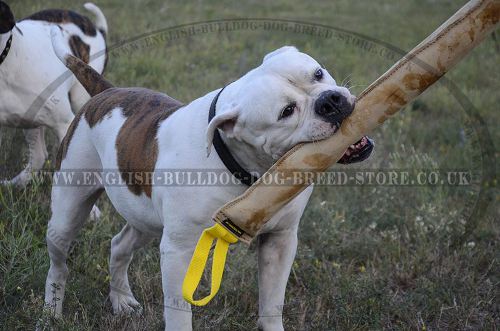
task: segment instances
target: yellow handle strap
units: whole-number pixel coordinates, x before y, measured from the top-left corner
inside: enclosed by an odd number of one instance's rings
[[[237,237],[232,234],[218,223],[216,225],[204,230],[198,242],[184,279],[182,291],[184,299],[191,304],[198,306],[204,306],[214,297],[219,290],[224,270],[226,257],[229,245],[238,241]],[[216,243],[213,258],[211,277],[211,291],[209,295],[201,299],[196,300],[192,297],[199,284],[205,268],[211,246],[215,239]]]

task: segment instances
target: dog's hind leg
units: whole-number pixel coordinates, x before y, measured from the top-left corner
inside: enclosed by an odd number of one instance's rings
[[[67,276],[69,272],[66,263],[68,252],[71,244],[82,227],[90,212],[94,203],[102,192],[102,189],[73,187],[55,187],[52,192],[52,216],[48,226],[46,239],[50,260],[50,266],[47,277],[45,289],[45,304],[52,312],[57,317],[61,316]]]
[[[127,223],[120,232],[111,240],[110,273],[111,277],[110,284],[110,299],[112,304],[113,310],[115,314],[123,313],[130,313],[136,310],[140,311],[141,308],[139,303],[134,297],[130,288],[128,277],[128,269],[129,265],[132,260],[134,251],[142,247],[151,241],[152,237],[139,231]]]
[[[57,136],[60,144],[61,143],[67,132],[69,126],[74,116],[71,109],[76,112],[88,101],[90,97],[79,83],[81,90],[80,95],[84,94],[84,95],[77,104],[75,107],[75,102],[73,98],[74,92],[73,94],[74,86],[70,92],[71,97],[69,101],[63,103],[63,104],[57,111],[60,117],[54,119],[54,123],[52,127]],[[98,207],[94,205],[90,214],[90,220],[96,221],[100,219],[101,213]]]
[[[40,170],[43,166],[46,159],[48,155],[45,143],[44,136],[44,127],[40,127],[32,129],[25,129],[24,132],[25,138],[28,145],[29,150],[29,154],[28,163],[24,170],[23,169],[20,173],[7,183],[15,185],[21,187],[23,187],[31,180],[33,172]]]
[[[78,124],[71,139],[68,143],[67,151],[61,163],[61,169],[54,174],[51,199],[52,216],[49,222],[46,239],[50,261],[50,266],[47,277],[45,289],[45,303],[55,317],[61,315],[68,269],[66,263],[69,249],[72,242],[84,224],[95,202],[103,190],[102,185],[98,180],[89,179],[85,181],[87,171],[94,171],[102,167],[99,157],[89,137],[88,131],[90,130],[86,122],[82,119]]]

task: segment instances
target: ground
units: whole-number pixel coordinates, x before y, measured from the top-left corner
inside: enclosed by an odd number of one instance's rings
[[[496,171],[494,160],[498,155],[500,45],[493,34],[445,77],[447,81],[434,86],[394,118],[372,133],[377,146],[371,159],[359,166],[336,166],[334,170],[404,170],[413,175],[422,170],[426,173],[463,170],[471,173],[475,179],[468,185],[345,185],[317,187],[301,223],[298,252],[289,281],[283,314],[286,330],[496,330],[500,327],[499,260],[499,198],[495,180],[480,181]],[[265,4],[260,2],[155,0],[98,0],[109,21],[109,45],[114,45],[105,76],[117,86],[142,86],[162,91],[185,102],[230,82],[260,63],[266,53],[283,45],[294,45],[318,59],[340,83],[349,81],[354,93],[359,93],[401,57],[394,49],[409,50],[458,9],[466,1],[316,1],[280,0]],[[157,330],[163,328],[161,282],[157,241],[135,255],[130,272],[131,287],[144,307],[143,316],[114,317],[108,297],[108,264],[110,241],[124,223],[105,197],[98,202],[104,215],[99,222],[87,224],[71,250],[69,265],[71,272],[67,289],[63,320],[55,323],[60,330]],[[49,217],[50,180],[41,178],[22,190],[0,187],[0,329],[33,329],[42,316],[44,282],[49,263],[44,238]],[[256,329],[257,309],[256,251],[240,243],[231,249],[221,291],[208,306],[194,309],[194,329],[244,330]],[[5,133],[0,152],[1,177],[5,178],[20,170],[28,157],[21,130],[3,129]],[[257,28],[214,25],[225,31],[167,30],[162,29],[188,23],[249,17],[270,19]],[[17,19],[44,8],[69,8],[83,13],[82,1],[9,1]],[[309,22],[331,27],[333,36],[327,37],[307,26],[275,19]],[[52,170],[57,148],[53,133],[47,133],[51,160],[44,169]],[[158,38],[129,40],[159,30]]]

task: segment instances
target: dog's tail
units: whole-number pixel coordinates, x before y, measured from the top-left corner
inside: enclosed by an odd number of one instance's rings
[[[54,51],[58,58],[62,61],[65,66],[71,70],[77,79],[92,97],[114,86],[109,82],[89,65],[71,54],[68,46],[63,37],[63,32],[58,26],[53,26],[51,30],[51,38]]]
[[[100,30],[103,35],[106,36],[108,32],[108,26],[107,21],[105,16],[99,7],[94,4],[90,2],[84,4],[84,8],[90,12],[94,15],[96,20],[95,23],[96,27]]]

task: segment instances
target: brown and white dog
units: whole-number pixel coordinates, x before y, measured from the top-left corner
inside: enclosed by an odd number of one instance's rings
[[[165,329],[175,331],[192,330],[191,308],[182,298],[182,281],[202,229],[213,225],[210,217],[217,208],[245,191],[246,185],[148,185],[143,178],[128,177],[129,172],[161,173],[170,169],[185,169],[202,172],[210,168],[232,177],[218,153],[208,153],[217,129],[233,157],[242,167],[262,174],[284,153],[297,143],[323,139],[337,132],[340,122],[352,112],[355,98],[346,88],[338,86],[330,74],[311,57],[292,47],[283,47],[265,56],[262,64],[225,88],[210,92],[186,105],[164,94],[142,88],[115,88],[82,61],[71,55],[55,29],[52,40],[56,53],[93,97],[75,117],[62,143],[58,157],[59,173],[92,170],[117,171],[126,185],[115,185],[98,181],[91,185],[54,185],[52,189],[52,215],[46,232],[50,264],[46,282],[45,302],[56,316],[61,316],[68,269],[66,263],[69,246],[81,228],[95,200],[105,190],[111,202],[128,223],[112,240],[110,263],[110,298],[115,313],[129,312],[140,307],[130,288],[127,272],[134,251],[150,242],[152,238],[161,237],[160,251],[164,306]],[[310,186],[274,216],[260,232],[258,244],[259,268],[259,328],[263,330],[283,330],[281,314],[287,281],[296,250],[298,223],[312,191]],[[352,147],[343,162],[357,161],[370,155],[372,145],[366,139]],[[217,113],[208,124],[209,110],[213,101]]]
[[[16,23],[14,15],[8,5],[0,0],[0,55],[0,79],[0,125],[24,129],[25,138],[29,146],[29,159],[27,167],[13,179],[3,183],[23,186],[30,180],[32,172],[41,169],[47,157],[44,135],[44,127],[52,128],[60,142],[74,117],[73,113],[80,109],[90,96],[73,75],[66,78],[67,70],[54,53],[51,42],[50,31],[51,27],[56,26],[65,31],[67,38],[65,42],[71,50],[72,54],[91,66],[101,74],[104,70],[106,59],[106,35],[108,31],[106,18],[98,7],[90,3],[85,4],[85,8],[96,16],[96,24],[84,16],[70,10],[44,10],[33,14]]]

